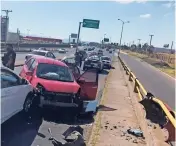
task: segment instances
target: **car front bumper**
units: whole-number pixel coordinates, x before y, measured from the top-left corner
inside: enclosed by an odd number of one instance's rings
[[[81,106],[82,106],[82,108],[80,112],[83,113],[92,112],[96,112],[97,107],[98,103],[98,101],[96,100],[88,101],[84,101],[80,102],[80,104],[78,103],[72,103],[74,102],[70,103],[58,102],[48,100],[44,100],[46,99],[42,96],[40,98],[40,102],[39,106],[42,108],[43,107],[52,107],[50,108],[57,107],[63,107],[67,108],[71,107],[78,108]],[[84,104],[81,104],[82,102]]]

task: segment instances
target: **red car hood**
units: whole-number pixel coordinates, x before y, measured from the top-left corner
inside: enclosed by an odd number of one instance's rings
[[[53,81],[52,80],[40,79],[38,77],[38,83],[39,83],[48,91],[56,92],[71,93],[77,93],[80,87],[77,83],[78,82],[73,81],[75,82],[69,82]]]

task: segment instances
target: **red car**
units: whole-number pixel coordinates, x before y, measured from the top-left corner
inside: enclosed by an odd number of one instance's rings
[[[90,70],[85,72],[81,75],[80,76],[80,72],[75,71],[77,70],[76,66],[70,67],[69,67],[64,63],[60,61],[50,58],[39,56],[33,56],[25,63],[20,73],[20,76],[26,79],[31,83],[33,87],[39,89],[40,93],[40,105],[41,107],[46,106],[50,106],[73,107],[78,107],[82,106],[82,108],[89,112],[90,111],[95,111],[96,107],[91,108],[93,107],[91,105],[97,106],[95,105],[97,104],[96,97],[98,86],[98,74],[96,70]]]

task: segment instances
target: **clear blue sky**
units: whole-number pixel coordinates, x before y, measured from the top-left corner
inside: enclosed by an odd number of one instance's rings
[[[10,23],[9,30],[15,32],[18,27],[21,32],[27,34],[27,29],[30,29],[30,34],[40,35],[47,36],[64,39],[68,39],[69,33],[77,33],[78,29],[78,22],[84,18],[91,19],[100,20],[100,29],[96,30],[96,29],[81,28],[81,40],[88,41],[100,41],[103,37],[106,32],[107,37],[111,37],[112,42],[119,42],[121,27],[122,23],[117,19],[119,18],[125,21],[129,20],[131,22],[129,24],[125,24],[124,29],[123,38],[122,42],[128,43],[133,41],[138,42],[137,39],[140,38],[142,43],[149,42],[149,34],[154,34],[152,44],[155,46],[163,46],[163,44],[171,44],[172,41],[175,41],[175,21],[174,16],[175,6],[173,2],[134,2],[124,2],[110,1],[102,2],[96,1],[85,2],[81,1],[73,2],[66,2],[56,1],[51,2],[47,1],[43,2],[41,1],[37,2],[33,1],[29,2],[23,2],[21,1],[17,2],[4,1],[2,4],[2,9],[9,9],[13,11],[13,12],[9,14],[10,18]]]

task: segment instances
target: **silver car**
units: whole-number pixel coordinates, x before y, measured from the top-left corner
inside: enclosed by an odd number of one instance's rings
[[[103,64],[104,69],[107,68],[107,69],[111,69],[111,58],[107,56],[101,56],[100,59],[103,63],[104,65]]]

